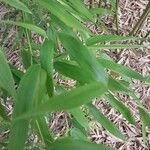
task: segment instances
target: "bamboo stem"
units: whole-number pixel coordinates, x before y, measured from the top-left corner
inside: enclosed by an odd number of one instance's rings
[[[119,26],[118,13],[119,1],[120,0],[116,0],[116,12],[115,17],[116,23],[117,35],[119,35]]]
[[[133,29],[129,34],[131,36],[132,35],[136,35],[139,30],[141,27],[143,23],[147,17],[150,12],[150,0],[149,2],[146,7],[146,8],[143,13],[142,15],[136,24]]]

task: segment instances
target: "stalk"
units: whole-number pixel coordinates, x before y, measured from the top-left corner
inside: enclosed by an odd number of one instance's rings
[[[149,2],[146,7],[146,8],[143,13],[142,15],[136,24],[133,29],[129,34],[130,36],[135,35],[136,35],[139,30],[141,27],[143,23],[146,19],[148,15],[150,12],[150,0]]]
[[[116,0],[116,15],[115,13],[116,18],[115,16],[116,23],[117,35],[119,35],[119,25],[118,21],[119,23],[118,18],[118,10],[119,4],[119,0]]]

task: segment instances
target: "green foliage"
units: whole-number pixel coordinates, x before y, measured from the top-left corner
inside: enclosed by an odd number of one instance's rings
[[[69,150],[83,149],[92,150],[110,150],[114,149],[101,144],[100,145],[92,144],[86,137],[89,126],[88,121],[83,112],[81,106],[86,107],[90,115],[106,129],[111,134],[123,140],[127,139],[116,126],[99,110],[91,103],[94,98],[104,98],[130,123],[135,125],[135,119],[128,107],[114,96],[114,93],[121,92],[130,96],[136,100],[138,99],[132,90],[128,86],[131,78],[145,82],[149,82],[149,77],[145,77],[133,70],[116,63],[106,55],[104,49],[113,49],[136,48],[143,47],[143,45],[134,45],[129,42],[132,40],[139,40],[139,37],[115,35],[106,33],[103,35],[93,35],[85,25],[86,23],[91,22],[98,27],[97,15],[102,16],[105,9],[105,14],[114,15],[116,8],[116,1],[110,1],[113,9],[107,10],[104,8],[94,8],[88,9],[84,4],[82,0],[33,0],[32,6],[27,0],[0,0],[4,3],[21,11],[19,21],[5,20],[0,21],[0,25],[9,25],[16,26],[20,29],[18,35],[19,39],[15,41],[20,51],[20,58],[24,67],[25,71],[21,71],[13,65],[8,63],[1,49],[0,52],[0,88],[2,92],[6,91],[6,96],[12,96],[14,103],[12,121],[8,117],[4,106],[0,102],[0,115],[3,121],[0,125],[0,130],[10,129],[9,139],[5,142],[1,142],[8,150],[22,150],[29,147],[26,142],[31,131],[37,135],[41,143],[38,147],[33,147],[31,144],[32,149]],[[56,139],[48,127],[47,120],[49,114],[58,111],[65,111],[71,114],[71,120],[73,127],[68,134],[69,138]],[[76,80],[76,86],[68,91],[62,89],[58,91],[59,86],[54,79],[54,75],[57,71],[62,77]],[[143,124],[143,133],[146,133],[146,127],[150,127],[150,117],[149,113],[139,101],[136,101]],[[36,44],[32,37],[33,33],[39,35],[44,42],[40,42]],[[93,50],[100,50],[101,56],[97,58]],[[117,77],[121,77],[121,80],[108,73],[107,70],[113,71]],[[110,30],[100,21],[104,32]],[[21,39],[25,39],[28,43],[22,43]],[[124,45],[122,41],[127,41]]]

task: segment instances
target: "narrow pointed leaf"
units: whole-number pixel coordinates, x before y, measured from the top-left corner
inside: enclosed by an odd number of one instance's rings
[[[88,121],[86,117],[85,117],[83,113],[80,109],[81,108],[73,108],[75,109],[71,109],[70,111],[74,118],[78,121],[80,125],[86,129],[88,128]]]
[[[76,65],[70,64],[67,62],[62,62],[58,61],[54,63],[54,66],[57,71],[65,76],[69,77],[78,81],[82,84],[89,83],[92,81],[92,77],[88,74],[85,74],[83,69],[82,71],[80,67]]]
[[[140,116],[142,120],[146,127],[147,125],[150,129],[150,115],[148,111],[146,113],[146,110],[140,107],[138,108],[139,110]]]
[[[134,119],[132,114],[128,108],[121,102],[114,97],[113,95],[109,93],[109,94],[106,95],[106,98],[111,105],[113,107],[119,111],[129,122],[130,123],[134,125],[135,125],[135,119]]]
[[[18,70],[15,66],[11,65],[9,65],[14,79],[15,83],[17,83],[18,86],[21,79],[22,75],[23,77],[24,72],[20,70]]]
[[[50,147],[52,142],[54,141],[54,140],[51,133],[50,132],[50,131],[47,125],[46,121],[44,117],[37,117],[35,121],[34,119],[34,126],[37,131],[37,132],[40,137],[40,138],[45,145],[46,147]]]
[[[41,0],[43,1],[39,0],[38,1],[39,5],[48,10],[54,15],[56,16],[63,22],[70,27],[75,28],[79,30],[87,31],[88,30],[84,27],[83,26],[72,14],[65,10],[67,9],[57,1],[53,0]]]
[[[71,109],[82,105],[83,104],[87,103],[92,100],[92,98],[99,96],[100,96],[105,93],[106,89],[106,87],[101,84],[97,82],[93,82],[93,83],[79,87],[68,92],[66,92],[57,96],[52,97],[49,101],[43,104],[39,107],[37,111],[41,112],[58,111]]]
[[[23,22],[16,22],[8,20],[0,20],[0,24],[9,24],[14,25],[25,28],[29,30],[39,34],[45,37],[47,37],[46,32],[41,28],[35,25]]]
[[[0,116],[6,121],[10,120],[9,119],[3,105],[0,103]]]
[[[9,142],[8,150],[23,150],[25,145],[25,142],[27,137],[29,121],[29,118],[19,120],[15,120],[16,117],[18,117],[28,111],[32,108],[32,104],[35,98],[36,100],[37,96],[40,86],[39,87],[40,76],[40,71],[41,69],[39,65],[35,65],[35,66],[30,67],[23,77],[22,78],[19,85],[17,98],[14,109],[13,118],[11,125],[10,135]],[[18,141],[20,142],[15,142]]]
[[[126,93],[130,91],[125,85],[120,82],[118,81],[120,80],[115,80],[110,77],[109,76],[108,89],[112,91],[117,91],[126,92]]]
[[[14,82],[11,71],[10,70],[8,63],[6,60],[4,55],[2,51],[1,50],[0,48],[0,87],[6,90],[9,94],[15,98],[16,93],[14,87]]]
[[[85,74],[83,69],[83,73],[80,67],[76,65],[70,64],[66,62],[59,62],[59,61],[54,63],[55,68],[57,71],[65,76],[70,77],[72,79],[79,81],[81,85],[82,84],[89,83],[93,81],[93,80],[89,74]],[[119,81],[112,79],[110,76],[108,79],[108,89],[112,91],[116,91],[129,92],[129,89],[123,84],[118,80]]]
[[[108,69],[112,70],[124,76],[126,76],[130,78],[132,78],[143,81],[147,80],[142,76],[142,75],[135,71],[120,64],[118,64],[112,61],[107,59],[101,59],[103,58],[99,59],[99,63],[104,67]]]
[[[80,1],[82,0],[69,0],[71,6],[75,8],[73,9],[75,9],[81,14],[82,14],[90,20],[92,21],[93,19],[93,17],[89,10],[84,6],[83,2]]]
[[[97,35],[92,37],[91,37],[88,39],[87,39],[86,43],[88,46],[95,45],[95,44],[107,42],[118,41],[133,40],[140,39],[138,37],[126,36],[111,35]]]
[[[83,149],[90,150],[116,150],[113,148],[111,148],[101,144],[95,144],[84,141],[79,140],[67,139],[62,139],[60,140],[56,140],[52,145],[52,150],[85,150]]]
[[[124,140],[126,139],[124,135],[119,130],[109,119],[102,114],[103,113],[99,111],[101,110],[98,110],[93,104],[89,104],[87,105],[91,113],[98,122],[106,129],[112,134],[117,137],[123,140]]]
[[[94,79],[92,80],[98,81],[105,85],[107,85],[107,77],[105,72],[103,68],[104,67],[99,66],[99,65],[94,55],[78,40],[72,36],[62,33],[61,34],[60,32],[59,37],[64,47],[72,58],[81,66],[81,69],[84,69],[84,73],[87,74],[88,74]]]
[[[98,45],[90,46],[88,48],[93,50],[104,49],[125,49],[138,48],[142,48],[145,46],[141,45],[137,45],[125,44],[110,44],[108,45],[102,44]]]
[[[22,50],[21,51],[21,56],[23,65],[25,69],[29,68],[31,66],[32,62],[32,57],[31,53],[28,49],[24,49]]]
[[[43,116],[38,116],[32,120],[32,125],[33,127],[37,132],[39,136],[39,137],[45,145],[46,147],[50,147],[51,143],[53,140],[52,134],[50,133],[50,129],[48,127],[48,123],[47,125],[46,118]],[[41,72],[40,77],[40,81],[39,85],[40,89],[38,92],[38,96],[36,100],[35,98],[33,102],[33,107],[36,108],[38,108],[39,105],[43,103],[44,103],[43,98],[46,94],[47,92],[46,87],[47,77],[47,73],[46,71],[42,69]]]
[[[46,83],[49,96],[52,96],[54,91],[53,82],[53,57],[54,49],[54,45],[53,41],[49,40],[47,41],[45,41],[41,48],[40,53],[40,60],[42,68],[47,72],[47,81]]]
[[[0,2],[3,2],[11,6],[17,8],[15,9],[19,9],[25,12],[32,14],[32,13],[26,5],[19,0],[0,0]]]
[[[93,15],[98,14],[101,16],[108,15],[113,15],[113,12],[111,10],[103,8],[91,8],[90,11]]]
[[[88,141],[89,143],[89,138],[88,140],[87,136],[84,135],[80,130],[80,129],[74,127],[74,128],[71,129],[70,134],[71,138],[78,140]]]

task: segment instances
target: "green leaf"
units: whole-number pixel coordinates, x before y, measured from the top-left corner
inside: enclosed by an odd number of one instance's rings
[[[0,101],[0,116],[6,121],[10,120],[9,119],[3,105],[2,105]]]
[[[32,62],[32,57],[31,53],[28,49],[24,49],[22,50],[21,51],[21,56],[23,65],[25,69],[29,68],[31,66]]]
[[[27,137],[29,121],[29,118],[27,118],[19,120],[16,120],[14,119],[25,113],[29,111],[32,107],[33,101],[38,98],[37,97],[39,92],[40,86],[40,73],[41,69],[39,65],[34,65],[29,68],[22,78],[19,85],[18,90],[17,100],[16,101],[13,114],[13,119],[11,125],[10,135],[9,142],[8,150],[23,150],[25,145],[25,142]]]
[[[100,16],[109,15],[113,15],[113,12],[111,10],[103,8],[91,8],[90,11],[91,13],[95,15],[95,14],[99,14]]]
[[[67,51],[69,53],[70,57],[74,59],[84,71],[85,74],[89,74],[94,81],[98,81],[107,86],[107,80],[108,82],[107,76],[103,68],[104,67],[101,67],[93,54],[78,40],[72,36],[63,33],[59,33],[59,38],[62,43],[64,47]]]
[[[73,116],[78,122],[80,125],[86,129],[88,128],[88,121],[86,117],[85,117],[83,113],[80,109],[81,108],[73,108],[75,109],[71,109],[70,111]]]
[[[87,18],[92,21],[93,19],[93,17],[89,10],[82,4],[84,3],[80,1],[82,0],[69,0],[71,7],[72,7],[77,10],[80,14],[82,14]]]
[[[66,8],[57,1],[55,0],[49,0],[51,1],[47,0],[38,0],[39,5],[48,10],[54,15],[56,16],[63,22],[68,26],[74,28],[78,29],[79,30],[87,31],[87,29],[72,15],[71,14],[71,13],[66,10]]]
[[[10,123],[8,122],[2,121],[4,122],[0,122],[0,133],[7,131],[10,129]]]
[[[138,107],[140,115],[140,116],[142,120],[146,127],[147,125],[150,129],[150,116],[149,112],[144,109],[145,108],[139,107]]]
[[[46,119],[44,116],[38,116],[32,120],[32,124],[33,128],[35,128],[41,140],[42,140],[46,147],[50,147],[51,143],[53,140],[53,138],[51,134],[47,124]],[[42,69],[41,71],[40,78],[40,85],[39,83],[40,90],[38,92],[38,96],[35,100],[34,98],[33,105],[33,107],[36,108],[38,108],[39,105],[45,102],[43,100],[47,92],[46,87],[47,77],[47,73],[46,71]]]
[[[122,84],[118,81],[113,79],[110,77],[109,78],[108,86],[109,90],[114,91],[120,91],[125,92],[129,92],[129,90]]]
[[[123,140],[127,139],[126,138],[118,129],[109,119],[102,114],[103,113],[99,111],[101,110],[98,110],[93,104],[89,104],[87,105],[91,113],[94,117],[96,120],[97,121],[106,129],[112,134],[117,137]]]
[[[77,128],[72,128],[70,132],[70,136],[74,139],[79,140],[89,141],[90,140],[86,137],[88,136],[86,136]]]
[[[47,81],[46,83],[49,96],[53,96],[54,91],[53,78],[53,57],[54,49],[54,45],[53,41],[49,40],[47,41],[45,41],[41,48],[40,53],[40,58],[41,66],[47,73]]]
[[[41,28],[35,25],[23,22],[16,22],[8,20],[0,20],[0,24],[7,24],[14,25],[25,28],[39,34],[47,38],[46,32]]]
[[[93,50],[106,49],[126,49],[137,48],[141,48],[145,46],[141,45],[137,45],[125,44],[112,44],[104,45],[106,44],[101,44],[99,45],[89,46],[88,48]]]
[[[133,117],[133,116],[130,111],[123,103],[116,99],[113,95],[109,93],[109,94],[106,95],[106,98],[111,105],[113,107],[121,113],[129,122],[130,123],[134,125],[135,125],[135,121]]]
[[[119,41],[131,40],[135,40],[139,39],[139,37],[125,36],[111,35],[96,35],[92,37],[91,36],[88,40],[87,38],[86,44],[89,46],[94,45],[100,43],[108,42]]]
[[[15,83],[17,83],[18,86],[20,81],[20,80],[24,73],[23,71],[19,70],[14,66],[10,64],[9,65],[11,70]]]
[[[83,104],[87,103],[92,100],[92,98],[99,96],[100,96],[105,93],[106,89],[106,87],[101,84],[97,82],[95,82],[79,87],[68,92],[63,93],[57,96],[52,97],[49,101],[45,103],[40,106],[39,107],[37,111],[42,113],[51,111],[55,111],[68,110],[68,109],[70,110],[74,108],[82,105]]]
[[[0,48],[0,87],[1,87],[7,91],[11,96],[13,96],[14,99],[16,96],[16,92],[14,86],[14,81],[9,67],[8,62],[7,62],[3,53]]]
[[[88,74],[85,74],[84,70],[80,70],[82,69],[77,65],[72,64],[67,62],[62,62],[58,61],[54,63],[54,67],[57,71],[65,76],[70,77],[72,79],[74,79],[80,82],[80,84],[90,83],[92,81],[92,77]]]
[[[42,141],[46,146],[46,147],[50,147],[53,140],[54,140],[52,136],[52,134],[51,134],[45,119],[44,117],[37,117],[35,121],[34,119],[34,128],[35,128],[37,132],[40,137],[40,138]]]
[[[104,59],[100,58],[99,61],[99,62],[102,66],[106,68],[114,71],[124,76],[126,76],[130,78],[132,78],[143,81],[147,81],[146,80],[142,75],[135,71],[120,64],[118,64],[110,60],[106,59]]]
[[[83,149],[88,150],[116,150],[114,149],[101,144],[95,144],[80,140],[66,139],[62,139],[60,140],[56,140],[52,145],[52,150],[85,150]]]
[[[86,129],[74,118],[73,119],[72,117],[71,122],[74,128],[77,128],[86,138],[88,136],[87,133]]]
[[[72,63],[64,62],[58,62],[60,61],[54,63],[54,65],[55,69],[60,73],[64,75],[80,82],[80,84],[84,85],[85,83],[89,83],[93,81],[93,80],[89,74],[85,74],[83,69],[82,71],[80,67],[79,69],[79,66],[71,64]],[[108,79],[108,89],[112,91],[118,91],[125,92],[129,92],[129,89],[125,86],[124,85],[121,81],[112,79],[110,76]]]
[[[25,12],[32,14],[32,13],[26,5],[18,0],[0,0],[0,2],[3,2],[11,6],[17,8],[15,9],[19,9]]]

